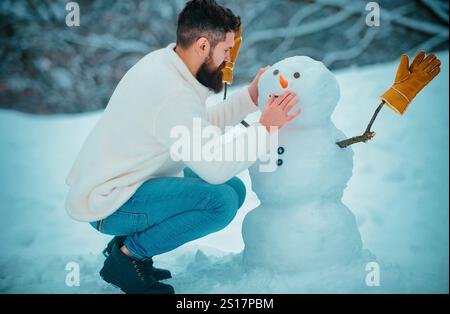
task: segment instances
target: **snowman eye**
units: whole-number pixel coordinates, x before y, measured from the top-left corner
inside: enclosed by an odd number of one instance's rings
[[[294,76],[294,78],[298,79],[300,77],[300,73],[299,72],[295,72],[293,76]]]
[[[279,70],[274,70],[273,75],[278,75],[279,74]]]

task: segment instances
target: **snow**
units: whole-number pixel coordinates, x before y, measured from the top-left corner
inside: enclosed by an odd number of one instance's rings
[[[192,242],[155,258],[155,265],[170,269],[175,277],[165,282],[172,284],[178,293],[248,292],[261,293],[359,292],[368,293],[390,292],[401,293],[448,293],[448,238],[448,189],[449,131],[448,108],[448,51],[437,55],[443,62],[442,72],[414,101],[403,116],[396,115],[387,108],[383,108],[372,128],[378,134],[370,143],[353,145],[353,173],[341,200],[355,216],[364,248],[362,256],[345,265],[334,265],[322,270],[314,270],[286,276],[271,268],[246,268],[242,266],[242,252],[244,245],[241,234],[242,223],[246,214],[260,204],[255,193],[249,193],[245,203],[232,223],[223,230]],[[1,109],[0,114],[1,191],[0,234],[1,245],[0,264],[0,291],[10,293],[121,293],[117,289],[103,282],[98,274],[104,259],[100,253],[110,238],[97,232],[89,225],[71,220],[64,211],[64,200],[67,190],[64,180],[85,138],[100,116],[101,112],[72,115],[36,116]],[[348,136],[361,135],[379,102],[378,97],[392,83],[397,62],[335,71],[341,90],[341,98],[332,116],[333,123]],[[368,287],[365,282],[366,262],[375,261],[380,265],[381,278],[379,287]],[[66,264],[76,262],[80,267],[80,286],[66,286]],[[240,175],[250,189],[250,181],[247,171]],[[217,101],[222,96],[216,95],[209,102]],[[254,114],[246,120],[251,121],[258,117]]]

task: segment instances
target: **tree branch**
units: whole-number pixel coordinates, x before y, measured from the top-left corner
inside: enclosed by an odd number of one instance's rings
[[[321,10],[324,6],[314,3],[309,5],[308,5],[303,8],[296,13],[291,17],[287,26],[288,29],[298,27],[305,19],[309,17],[313,14]],[[289,49],[296,37],[286,37],[281,44],[278,45],[275,50],[271,53],[270,58],[275,58],[280,55],[280,53],[284,52]]]
[[[421,0],[422,4],[429,8],[434,14],[444,22],[448,24],[449,23],[448,8],[443,7],[438,1],[428,0]]]
[[[375,28],[368,30],[360,40],[357,45],[348,49],[333,52],[328,54],[322,61],[327,67],[331,66],[334,62],[338,61],[349,60],[357,57],[363,53],[370,45],[374,40],[378,34],[379,30]]]
[[[366,142],[374,137],[376,133],[374,132],[364,132],[363,135],[350,138],[336,143],[340,148],[346,148],[346,147],[356,143],[363,142],[365,143]]]
[[[286,27],[282,27],[256,31],[250,34],[244,44],[249,47],[260,41],[271,40],[275,38],[287,38],[292,36],[296,37],[313,33],[324,30],[331,27],[344,21],[351,16],[355,14],[355,11],[346,10],[342,10],[335,14],[321,19],[313,22],[308,23],[295,27],[288,29]]]
[[[344,148],[353,144],[357,143],[362,142],[366,143],[367,141],[372,139],[376,134],[376,133],[370,130],[378,114],[385,103],[384,101],[380,103],[380,104],[375,111],[365,131],[362,135],[353,137],[348,139],[337,142],[336,143],[340,148]]]
[[[382,18],[386,21],[391,23],[395,23],[414,30],[427,34],[435,35],[438,34],[447,34],[448,38],[448,28],[440,25],[428,22],[414,18],[406,17],[399,13],[394,11],[390,11],[386,9],[381,8],[380,11]],[[345,6],[340,5],[340,1],[332,0],[318,0],[320,3],[338,7],[345,11],[357,14],[365,10],[365,2],[355,2],[354,4]]]

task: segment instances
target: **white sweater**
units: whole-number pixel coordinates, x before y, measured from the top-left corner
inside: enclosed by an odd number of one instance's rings
[[[184,63],[174,51],[175,43],[171,43],[166,47],[147,54],[125,74],[119,83],[101,117],[85,141],[66,179],[66,184],[70,186],[65,205],[68,214],[74,219],[80,221],[95,221],[107,217],[125,203],[146,180],[163,176],[179,176],[185,166],[189,167],[203,179],[211,184],[221,184],[245,169],[255,162],[250,160],[228,162],[210,161],[174,161],[170,154],[170,146],[177,140],[169,135],[172,127],[182,125],[192,130],[193,118],[200,118],[202,126],[215,125],[220,127],[236,125],[248,114],[257,110],[257,106],[252,102],[247,87],[233,94],[226,100],[214,106],[206,107],[205,101],[211,92],[195,78]],[[261,125],[255,122],[250,128]],[[240,136],[247,136],[247,131]]]

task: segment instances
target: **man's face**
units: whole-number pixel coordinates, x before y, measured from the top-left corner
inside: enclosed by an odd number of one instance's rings
[[[223,88],[222,76],[223,76],[222,70],[225,66],[227,61],[230,61],[230,50],[234,43],[234,32],[228,32],[226,36],[224,41],[218,43],[214,49],[210,50],[209,55],[201,66],[196,76],[198,81],[205,86],[217,93],[221,92]]]

